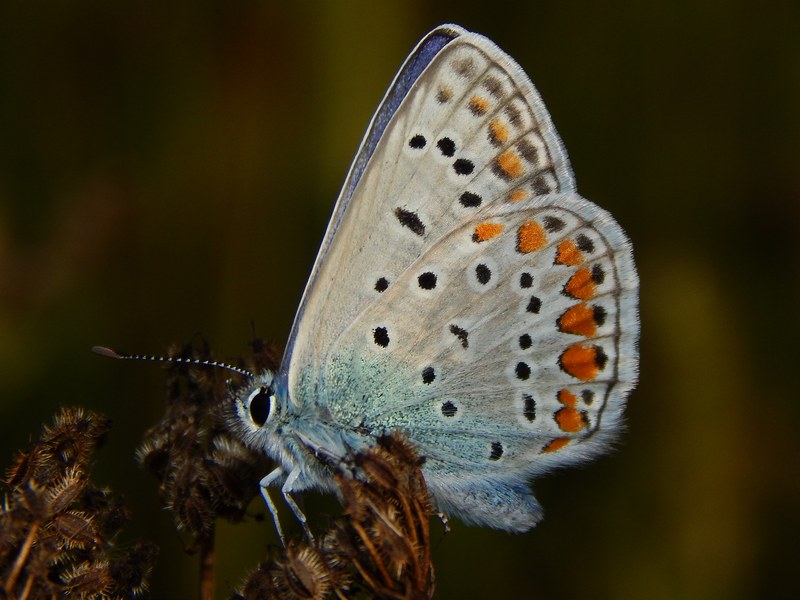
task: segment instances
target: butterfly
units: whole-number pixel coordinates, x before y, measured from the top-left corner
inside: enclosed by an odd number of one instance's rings
[[[275,459],[278,465],[259,485],[283,538],[268,488],[277,485],[302,524],[306,520],[291,494],[310,489],[335,491],[330,465],[372,445],[379,436],[401,430],[425,459],[422,471],[437,509],[469,523],[517,532],[529,531],[543,515],[529,481],[554,468],[580,463],[606,450],[619,431],[627,395],[636,384],[638,364],[638,279],[628,238],[609,213],[578,195],[564,147],[537,90],[517,63],[487,38],[454,25],[442,25],[421,40],[400,69],[370,123],[342,189],[303,296],[279,371],[259,373],[234,396],[236,428],[244,441]]]

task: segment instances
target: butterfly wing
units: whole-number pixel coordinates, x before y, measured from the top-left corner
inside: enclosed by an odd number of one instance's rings
[[[376,433],[402,427],[426,458],[426,481],[441,507],[471,521],[508,529],[528,529],[540,513],[526,481],[546,469],[580,461],[605,448],[619,424],[625,397],[636,381],[637,279],[627,239],[609,214],[577,195],[564,151],[540,97],[520,67],[486,38],[449,25],[426,36],[401,70],[372,123],[340,197],[297,317],[281,374],[296,405],[321,405],[336,425]]]
[[[466,219],[475,208],[499,200],[494,197],[482,198],[471,192],[468,183],[480,184],[473,175],[443,178],[436,165],[419,162],[409,148],[392,146],[384,134],[390,122],[409,122],[437,130],[446,128],[481,75],[485,86],[481,94],[495,99],[501,93],[508,99],[502,106],[503,113],[483,122],[495,128],[493,135],[505,148],[511,135],[527,129],[538,130],[538,144],[546,148],[548,167],[541,169],[540,187],[547,182],[554,191],[574,191],[574,183],[566,155],[541,98],[520,67],[489,40],[454,25],[444,25],[431,32],[420,42],[399,71],[372,120],[343,186],[313,268],[290,335],[280,372],[291,390],[297,389],[298,368],[319,360],[318,348],[328,346],[365,306],[375,299],[372,290],[363,290],[364,264],[370,265],[369,272],[396,272],[420,255],[428,245],[451,226],[451,221],[438,220],[447,198],[455,194],[460,203],[452,217]],[[391,185],[405,185],[403,179],[416,185],[419,193],[430,199],[430,212],[420,224],[428,230],[411,248],[396,247],[376,255],[366,256],[357,252],[377,229],[387,210],[394,211],[394,219],[399,220],[396,209],[414,204],[410,189],[391,189]],[[462,131],[454,141],[466,143],[468,134],[476,135],[477,118],[470,131]],[[408,227],[419,228],[407,207],[403,221]],[[332,313],[330,292],[343,300]],[[533,181],[528,173],[527,180],[515,183],[532,185]],[[366,171],[371,174],[371,181],[362,183]],[[376,268],[379,259],[388,269]],[[434,200],[439,200],[440,210],[434,210]],[[459,71],[446,65],[460,64]],[[499,102],[495,102],[493,113],[497,113]],[[497,153],[488,148],[487,157]],[[436,189],[426,189],[435,181]],[[375,157],[380,142],[381,152]],[[353,201],[356,196],[365,200]]]

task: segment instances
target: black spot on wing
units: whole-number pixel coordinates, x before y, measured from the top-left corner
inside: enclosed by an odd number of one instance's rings
[[[592,313],[593,319],[598,327],[602,326],[605,324],[607,316],[607,312],[605,308],[596,304],[592,309],[593,315]]]
[[[409,139],[409,147],[413,149],[423,149],[427,143],[426,138],[422,135],[418,134]]]
[[[503,445],[499,442],[493,442],[491,445],[491,450],[489,460],[495,461],[500,459],[503,454]]]
[[[435,273],[431,272],[425,272],[418,276],[418,284],[421,289],[427,290],[431,290],[435,288],[437,284],[437,277]]]
[[[519,346],[522,350],[526,350],[532,347],[532,339],[530,335],[526,333],[519,336],[518,340]]]
[[[475,208],[480,206],[482,202],[482,199],[480,195],[467,191],[461,194],[459,201],[464,207],[471,208]]]
[[[444,417],[454,417],[458,410],[457,406],[451,401],[445,401],[441,406],[441,411]]]
[[[530,367],[527,363],[523,362],[519,362],[515,368],[515,373],[518,379],[523,380],[527,380],[530,376],[532,371]]]
[[[565,227],[565,222],[561,219],[550,215],[543,217],[543,224],[545,228],[548,232],[554,233],[560,231]]]
[[[394,212],[401,225],[407,228],[417,235],[420,236],[424,235],[425,231],[425,226],[418,216],[415,212],[397,207]]]
[[[467,159],[460,158],[453,163],[453,167],[455,171],[458,175],[467,175],[471,174],[474,170],[474,163]]]
[[[469,335],[468,331],[454,324],[451,324],[449,329],[452,334],[458,338],[463,348],[469,348],[468,334]]]
[[[373,330],[373,337],[375,344],[381,347],[387,347],[390,341],[387,328],[385,327],[378,327]]]
[[[526,311],[537,315],[540,311],[542,303],[541,299],[535,296],[533,296],[526,307]]]
[[[451,139],[447,137],[443,137],[437,141],[437,146],[442,154],[443,155],[448,157],[452,157],[455,153],[456,147],[455,142]]]
[[[533,397],[528,394],[523,394],[523,414],[529,422],[533,422],[536,418],[536,403]]]
[[[595,247],[593,242],[590,238],[583,234],[579,234],[575,240],[576,246],[582,251],[587,253],[591,253],[594,251]]]
[[[491,279],[492,273],[490,268],[486,264],[480,263],[475,268],[475,272],[476,278],[480,284],[484,285],[488,284]]]
[[[602,266],[596,263],[592,268],[591,273],[591,278],[593,282],[599,285],[603,283],[605,279],[605,272]]]

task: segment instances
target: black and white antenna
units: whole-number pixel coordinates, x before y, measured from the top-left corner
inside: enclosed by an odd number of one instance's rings
[[[169,363],[186,364],[201,366],[207,366],[217,368],[221,368],[244,376],[250,379],[254,379],[254,375],[248,371],[232,365],[215,361],[202,360],[191,358],[156,356],[140,355],[133,355],[124,353],[120,353],[112,349],[101,346],[92,346],[91,351],[99,355],[120,360],[132,360]]]

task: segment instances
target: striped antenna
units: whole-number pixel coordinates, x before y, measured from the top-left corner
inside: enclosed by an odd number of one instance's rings
[[[118,352],[112,349],[101,346],[94,346],[90,349],[96,354],[110,358],[125,360],[133,360],[172,363],[188,364],[200,366],[206,366],[225,369],[232,372],[242,375],[250,379],[254,379],[254,375],[248,371],[225,363],[196,359],[190,359],[178,357],[151,356],[143,355],[132,355]]]

